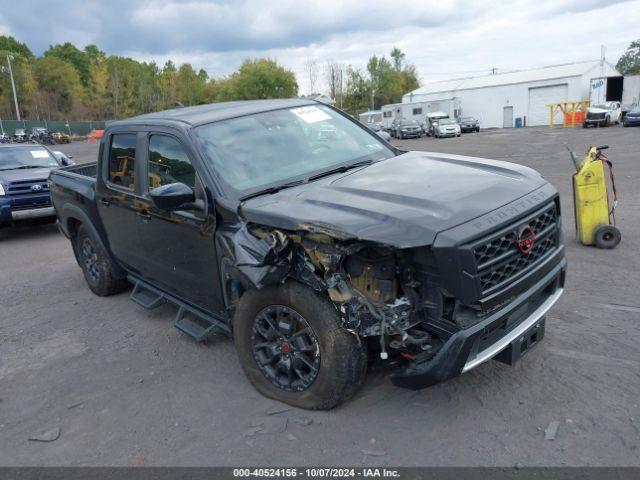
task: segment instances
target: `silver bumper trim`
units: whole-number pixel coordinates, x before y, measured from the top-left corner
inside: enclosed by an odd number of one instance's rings
[[[54,207],[50,207],[38,208],[33,209],[12,211],[12,220],[20,220],[34,218],[46,217],[51,216],[55,216],[56,214]]]
[[[483,363],[489,360],[506,348],[510,343],[516,339],[543,317],[557,301],[563,293],[563,289],[560,288],[513,330],[486,349],[477,353],[475,357],[467,361],[462,371],[463,372],[470,370]]]

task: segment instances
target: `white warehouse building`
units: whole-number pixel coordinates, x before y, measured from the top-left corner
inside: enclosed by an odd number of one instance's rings
[[[566,101],[590,100],[599,102],[608,101],[620,101],[622,97],[622,75],[605,60],[592,61],[545,67],[541,68],[475,77],[454,79],[429,83],[403,96],[402,103],[430,102],[435,103],[440,102],[455,105],[454,116],[471,116],[478,119],[482,128],[515,127],[515,121],[519,116],[523,125],[531,126],[540,125],[549,125],[550,117],[548,104]],[[562,114],[557,114],[553,123],[562,123]]]

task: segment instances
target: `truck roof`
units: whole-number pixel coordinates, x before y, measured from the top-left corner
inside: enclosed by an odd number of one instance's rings
[[[294,98],[292,99],[277,99],[223,102],[203,105],[186,107],[178,107],[173,109],[141,115],[108,123],[108,127],[135,124],[172,124],[179,123],[194,126],[262,112],[322,103],[307,99]]]

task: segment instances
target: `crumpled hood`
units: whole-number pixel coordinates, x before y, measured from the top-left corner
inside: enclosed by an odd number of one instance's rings
[[[608,113],[608,110],[605,109],[592,107],[588,109],[588,112],[591,113],[601,114],[602,113]]]
[[[279,192],[251,199],[244,203],[241,212],[248,221],[276,228],[294,230],[299,229],[333,232],[337,238],[356,238],[385,244],[399,248],[413,247],[431,244],[438,233],[471,220],[507,204],[544,185],[546,181],[535,170],[509,163],[441,153],[410,152],[359,169]]]
[[[8,170],[4,171],[0,170],[0,183],[5,186],[14,181],[33,181],[47,179],[52,169],[57,167],[43,167],[45,168],[31,169],[22,169]]]

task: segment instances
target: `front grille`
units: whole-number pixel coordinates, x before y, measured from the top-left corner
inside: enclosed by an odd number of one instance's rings
[[[558,246],[558,219],[556,206],[554,202],[542,210],[483,240],[473,247],[473,252],[481,291],[483,295],[487,295],[497,290],[514,277],[531,269],[554,251]],[[536,238],[532,250],[528,253],[522,253],[516,244],[521,229],[527,226],[532,227]]]
[[[605,117],[605,113],[594,113],[588,112],[587,115],[587,119],[597,120],[604,119]]]
[[[17,196],[21,195],[42,194],[49,192],[49,186],[46,178],[39,180],[26,180],[14,181],[9,184],[7,192],[7,195],[13,195]],[[33,187],[39,185],[41,189],[34,190]]]

